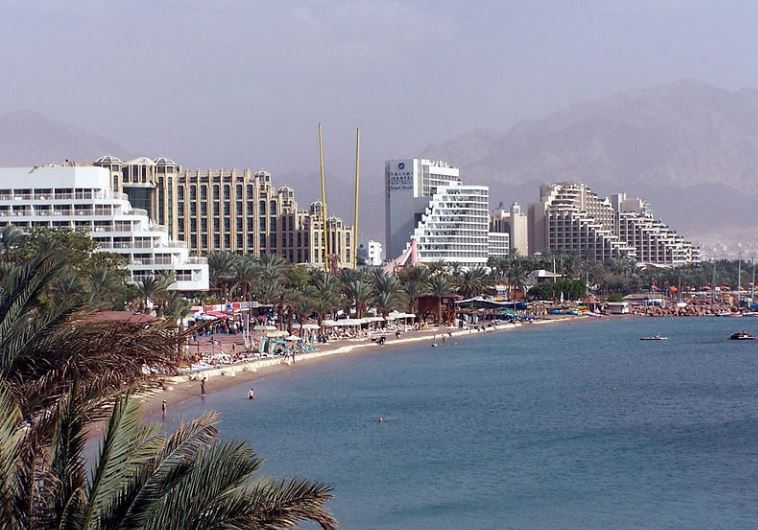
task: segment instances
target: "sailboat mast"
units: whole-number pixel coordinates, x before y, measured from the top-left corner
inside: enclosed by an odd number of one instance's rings
[[[712,271],[711,293],[712,293],[711,299],[712,305],[715,301],[715,293],[716,271],[716,261],[714,257]]]
[[[354,205],[353,233],[351,254],[352,252],[352,263],[354,269],[357,265],[357,242],[359,230],[359,189],[360,167],[360,128],[356,128],[356,142],[355,165]]]
[[[741,248],[738,255],[738,266],[737,289],[737,304],[738,310],[740,306],[741,296]]]
[[[324,268],[326,272],[329,272],[329,241],[327,221],[326,187],[325,180],[324,160],[323,141],[322,126],[319,122],[318,127],[319,161],[320,165],[321,195],[322,231],[323,229]]]

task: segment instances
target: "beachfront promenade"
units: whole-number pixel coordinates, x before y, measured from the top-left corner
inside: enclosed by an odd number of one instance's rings
[[[587,318],[580,316],[550,316],[552,317],[527,322],[503,323],[480,328],[466,328],[462,329],[444,326],[401,332],[399,337],[387,332],[385,345],[381,345],[367,337],[342,339],[318,345],[318,351],[306,353],[296,353],[294,360],[290,357],[276,356],[269,358],[258,358],[236,363],[224,364],[198,371],[190,371],[177,375],[163,378],[165,388],[156,390],[145,395],[145,409],[148,414],[160,410],[161,400],[166,399],[170,405],[201,396],[200,383],[205,378],[207,392],[211,393],[232,385],[254,380],[279,371],[341,355],[354,354],[432,342],[442,347],[454,347],[454,341],[467,337],[518,329],[524,326],[536,326],[545,324]],[[216,348],[230,349],[232,345],[242,340],[241,335],[213,335],[220,344],[214,344]]]

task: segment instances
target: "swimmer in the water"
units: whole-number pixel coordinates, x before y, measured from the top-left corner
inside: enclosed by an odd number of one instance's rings
[[[379,416],[378,422],[381,423],[385,422],[384,421],[383,417],[381,416]]]

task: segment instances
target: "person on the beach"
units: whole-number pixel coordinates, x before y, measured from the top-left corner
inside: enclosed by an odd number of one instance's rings
[[[249,400],[253,400],[254,398],[254,389],[251,387],[249,390],[248,394],[248,398]]]
[[[401,335],[400,329],[399,331],[398,329],[395,333],[396,338],[399,339]]]
[[[205,397],[206,393],[206,388],[205,383],[206,379],[204,376],[200,383],[201,391],[201,396],[204,397]]]
[[[161,407],[162,413],[162,418],[165,418],[167,411],[167,401],[163,399]]]

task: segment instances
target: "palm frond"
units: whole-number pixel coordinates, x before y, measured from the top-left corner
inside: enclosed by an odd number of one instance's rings
[[[158,426],[153,425],[143,426],[140,421],[141,409],[137,401],[132,399],[127,395],[116,402],[102,442],[96,464],[93,468],[86,494],[87,498],[83,514],[82,528],[88,529],[97,526],[103,515],[112,511],[112,504],[122,491],[123,484],[135,475],[141,466],[159,450],[163,443]]]

